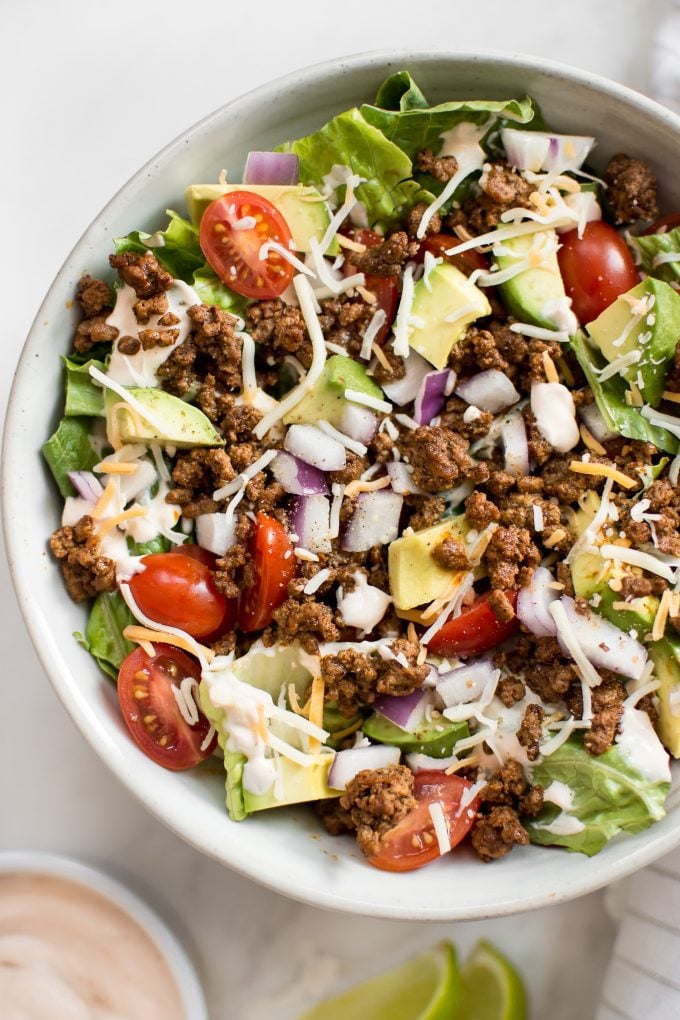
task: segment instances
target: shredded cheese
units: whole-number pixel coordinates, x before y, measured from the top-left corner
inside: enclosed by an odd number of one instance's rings
[[[652,423],[651,424],[665,429],[680,439],[680,418],[660,412],[648,405],[643,405],[640,410],[640,414]]]
[[[375,397],[364,392],[349,388],[345,388],[344,393],[345,399],[353,403],[362,405],[378,411],[390,413],[392,409],[392,405],[388,402]]]
[[[394,335],[393,348],[395,355],[405,358],[409,356],[410,351],[409,344],[409,325],[414,297],[413,265],[409,264],[404,271],[402,282],[402,292],[394,326]]]
[[[309,720],[311,724],[317,726],[322,730],[325,682],[324,679],[320,674],[313,678],[309,703]],[[317,753],[320,749],[320,740],[312,735],[309,739],[309,753]]]
[[[148,508],[140,506],[136,506],[120,513],[111,518],[102,521],[97,530],[97,537],[101,539],[109,530],[128,520],[148,515]]]
[[[360,358],[367,361],[370,360],[373,344],[376,338],[386,321],[386,313],[382,308],[378,308],[373,314],[363,336],[360,354]]]
[[[670,590],[666,588],[662,595],[652,628],[652,640],[657,641],[663,637],[671,603],[672,594]]]
[[[565,330],[554,330],[536,326],[528,323],[520,322],[514,322],[509,327],[512,332],[519,333],[533,338],[547,341],[564,342],[568,342],[570,339],[569,333]]]
[[[112,479],[108,484],[89,515],[95,520],[99,519],[102,515],[109,502],[113,498],[117,491],[115,483]]]
[[[533,504],[532,509],[533,514],[534,530],[541,533],[544,529],[544,517],[542,507],[538,504]]]
[[[304,594],[309,595],[314,594],[324,583],[330,575],[330,570],[327,568],[323,568],[316,573],[313,577],[308,580],[303,589]]]
[[[328,421],[322,419],[316,423],[318,428],[327,435],[334,439],[346,448],[355,453],[361,457],[365,456],[368,448],[362,443],[349,437],[344,433],[332,426]]]
[[[388,374],[393,374],[393,368],[382,350],[377,343],[372,343],[372,350],[373,354]]]
[[[639,482],[610,465],[572,460],[569,465],[570,470],[583,474],[608,478],[625,488],[630,489],[638,486]]]
[[[466,251],[488,246],[500,242],[529,234],[545,231],[547,227],[556,227],[566,225],[577,221],[571,213],[567,216],[563,215],[557,216],[554,220],[545,223],[535,222],[526,222],[499,227],[485,234],[477,236],[465,241],[448,250],[443,254],[450,255],[454,253],[461,254]]]
[[[346,185],[345,198],[343,203],[332,218],[325,232],[320,244],[320,249],[322,253],[326,252],[337,232],[358,201],[354,193],[355,189],[364,181],[359,175],[351,174],[346,179]]]
[[[618,374],[623,375],[623,371],[630,366],[639,362],[642,356],[642,352],[638,347],[615,359],[602,369],[594,369],[601,383]]]
[[[451,850],[451,844],[447,818],[441,801],[436,801],[428,805],[428,809],[433,825],[439,848],[440,855],[444,855]]]
[[[168,644],[186,651],[193,655],[197,655],[197,648],[200,649],[201,657],[208,663],[214,658],[215,654],[210,648],[200,645],[190,636],[163,630],[156,630],[142,626],[128,625],[122,633],[125,638],[136,643],[148,642]]]
[[[559,376],[555,364],[548,351],[543,351],[542,358],[544,369],[548,382],[555,383],[559,383]]]
[[[293,278],[293,286],[296,292],[302,313],[312,344],[312,361],[309,371],[289,393],[267,414],[259,422],[252,431],[260,441],[276,422],[287,414],[311,392],[322,372],[326,361],[326,349],[323,334],[316,310],[313,290],[305,276],[298,275]]]
[[[296,688],[294,683],[290,682],[288,686],[288,701],[294,713],[308,718],[310,703],[308,699],[304,707],[300,705]]]
[[[664,399],[672,402],[676,402],[680,403],[680,392],[669,391],[667,390],[663,392],[662,397]]]
[[[91,364],[88,370],[89,374],[94,380],[118,395],[125,404],[127,409],[131,408],[157,432],[162,435],[165,430],[164,423],[157,418],[123,386],[115,382]]]
[[[340,530],[340,517],[342,504],[345,492],[345,486],[339,483],[332,483],[332,490],[333,498],[329,518],[329,538],[333,539],[338,537]]]
[[[592,687],[599,686],[601,678],[581,649],[578,639],[567,617],[564,607],[560,601],[553,601],[548,607],[557,627],[557,631],[573,660],[580,679]]]
[[[663,578],[671,583],[675,581],[675,572],[671,566],[657,559],[649,553],[615,544],[603,544],[600,548],[600,553],[604,558],[618,561],[642,568]]]
[[[543,545],[547,548],[552,548],[566,537],[566,530],[559,528],[553,531],[548,537],[543,540]]]
[[[161,624],[147,617],[138,606],[132,594],[129,584],[121,584],[119,590],[126,604],[134,617],[138,620],[142,627],[136,628],[135,632],[140,634],[142,640],[155,641],[162,643],[175,644],[196,657],[201,664],[202,668],[207,668],[208,663],[215,657],[215,652],[200,643],[181,629]]]
[[[555,752],[571,735],[575,727],[575,720],[572,718],[567,720],[561,725],[557,733],[550,739],[539,747],[540,754],[545,758]]]
[[[266,261],[271,251],[275,251],[295,268],[298,272],[314,278],[316,274],[307,266],[298,259],[292,252],[279,242],[271,240],[263,243],[259,250],[259,258],[262,262]]]
[[[354,480],[346,485],[344,495],[347,497],[352,497],[362,492],[371,492],[379,490],[390,486],[390,477],[386,475],[378,479],[371,481],[365,481],[361,479]]]
[[[595,438],[586,426],[586,425],[582,423],[579,428],[580,433],[582,440],[588,449],[600,456],[606,456],[607,454],[605,449]]]
[[[107,458],[94,466],[93,471],[104,474],[133,474],[137,472],[139,464],[134,462],[120,461],[116,461]]]
[[[213,492],[213,500],[219,501],[245,488],[248,482],[253,478],[271,462],[278,453],[277,449],[269,449],[235,478]]]

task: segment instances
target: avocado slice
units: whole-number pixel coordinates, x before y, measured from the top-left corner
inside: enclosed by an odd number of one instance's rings
[[[673,711],[673,706],[670,695],[680,692],[680,642],[673,638],[664,638],[649,645],[649,651],[655,665],[655,675],[661,685],[656,693],[659,700],[657,731],[665,747],[674,758],[680,758],[680,716]]]
[[[107,390],[106,402],[107,437],[117,436],[123,443],[146,443],[153,441],[182,448],[190,448],[198,446],[224,446],[224,441],[205,414],[194,406],[179,398],[160,389],[131,387],[126,390],[133,399],[148,410],[151,421],[142,418],[133,409],[128,410],[117,394]]]
[[[429,603],[445,595],[453,578],[458,571],[443,568],[434,559],[431,554],[434,547],[445,539],[450,537],[463,542],[471,526],[464,515],[447,518],[433,526],[397,539],[390,544],[388,552],[388,565],[390,589],[396,610],[406,610]]]
[[[673,358],[680,330],[680,295],[668,284],[651,276],[624,294],[620,296],[593,321],[586,326],[592,344],[598,348],[609,362],[637,350],[641,355],[639,360],[622,369],[621,376],[631,382],[637,382],[645,402],[655,406],[660,402],[665,386],[665,379],[669,363]],[[649,314],[636,315],[632,304],[642,305],[644,299],[650,308]]]
[[[346,389],[351,389],[379,399],[384,399],[383,391],[368,375],[365,368],[351,358],[338,355],[334,355],[327,359],[321,374],[312,391],[283,418],[284,424],[315,424],[322,419],[327,421],[336,428],[341,428],[342,414],[348,402],[344,395]]]
[[[523,270],[499,286],[508,310],[517,320],[553,330],[565,328],[564,318],[566,317],[569,332],[576,332],[577,324],[571,311],[558,263],[557,255],[554,253],[542,259],[541,265]],[[510,268],[520,259],[524,258],[531,247],[544,239],[549,242],[557,237],[554,231],[546,231],[502,241],[503,248],[509,250],[511,254],[495,256],[500,271]]]
[[[378,712],[375,712],[364,721],[362,728],[365,735],[376,742],[397,746],[405,753],[420,753],[435,758],[445,758],[451,756],[455,744],[470,735],[467,722],[451,722],[438,713],[433,713],[433,720],[422,723],[414,732],[408,732],[397,726]]]
[[[323,752],[316,755],[313,765],[302,766],[284,757],[279,758],[279,781],[283,799],[277,799],[275,795],[276,784],[263,794],[253,794],[243,786],[243,802],[245,810],[248,814],[253,812],[300,803],[340,796],[340,791],[333,791],[328,785],[328,774],[335,757],[333,753]]]
[[[307,253],[311,251],[310,239],[321,240],[331,220],[331,215],[328,205],[316,188],[300,185],[194,184],[185,189],[185,200],[190,219],[198,227],[204,211],[211,202],[233,191],[248,191],[267,199],[275,206],[285,219],[291,233],[296,251]],[[327,255],[337,255],[340,249],[335,237],[327,251]]]
[[[427,280],[423,278],[416,283],[410,317],[409,345],[439,370],[444,368],[453,345],[461,338],[468,326],[479,318],[491,314],[491,308],[485,294],[451,263],[443,262],[434,267],[428,275]]]

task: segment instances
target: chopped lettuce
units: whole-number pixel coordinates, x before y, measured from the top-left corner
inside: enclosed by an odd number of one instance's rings
[[[405,111],[415,109],[425,109],[430,105],[422,92],[409,73],[405,70],[396,73],[387,78],[379,88],[374,105],[384,110],[398,110]]]
[[[631,238],[632,243],[641,255],[641,265],[646,273],[667,283],[672,284],[680,281],[680,226],[665,233],[649,235],[643,235]],[[656,257],[666,255],[675,255],[676,259],[655,264]]]
[[[377,127],[369,123],[358,108],[354,108],[333,118],[315,133],[279,146],[277,151],[297,153],[300,161],[300,179],[306,184],[312,184],[325,192],[338,167],[348,167],[365,180],[356,190],[357,197],[365,206],[369,225],[383,224],[387,225],[402,217],[407,210],[418,201],[432,201],[433,196],[412,179],[412,160]]]
[[[193,286],[202,303],[210,305],[215,305],[235,315],[242,316],[245,309],[251,302],[246,298],[229,289],[220,279],[207,263],[193,273]]]
[[[611,430],[619,433],[627,438],[653,443],[658,448],[672,454],[680,453],[680,440],[667,430],[653,425],[640,414],[639,408],[629,406],[626,402],[625,393],[629,386],[619,374],[601,383],[595,370],[604,368],[607,363],[603,356],[589,344],[582,331],[571,337],[571,346],[593,392],[599,409],[607,425]]]
[[[75,635],[80,644],[93,656],[102,670],[113,679],[117,679],[119,669],[125,657],[137,647],[123,636],[124,627],[134,624],[135,620],[119,592],[110,593],[101,593],[96,599],[92,607],[84,636],[80,634]]]
[[[68,477],[69,472],[81,470],[90,470],[101,459],[92,444],[90,436],[91,425],[90,419],[82,417],[63,417],[56,431],[42,446],[42,453],[63,497],[75,495],[75,490]]]
[[[89,372],[90,365],[102,372],[106,372],[106,364],[93,358],[83,363],[64,356],[63,360],[66,370],[66,384],[65,407],[64,412],[66,416],[105,416],[103,390],[92,382]]]
[[[539,816],[525,824],[532,842],[543,845],[560,845],[588,856],[598,853],[608,841],[620,832],[638,833],[665,816],[664,804],[670,788],[670,783],[649,780],[631,767],[615,745],[598,757],[591,756],[584,750],[581,738],[572,738],[533,768],[533,782],[546,789],[554,780],[567,785],[573,793],[573,803],[568,813],[585,827],[580,832],[562,835],[548,831],[545,827],[552,824],[561,812],[555,805],[547,803]]]

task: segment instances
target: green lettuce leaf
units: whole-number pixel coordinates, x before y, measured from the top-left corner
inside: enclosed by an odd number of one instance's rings
[[[647,274],[670,284],[680,281],[680,226],[666,233],[635,237],[630,240],[640,254],[642,267]],[[670,254],[678,254],[678,261],[665,262],[655,266],[653,261],[657,255]]]
[[[543,845],[559,845],[591,856],[599,852],[609,840],[620,832],[638,833],[665,816],[664,805],[671,783],[650,781],[630,766],[615,745],[598,757],[591,756],[584,749],[580,738],[572,738],[533,768],[533,782],[546,789],[554,780],[566,784],[574,794],[573,805],[569,812],[586,827],[580,832],[570,835],[555,835],[542,827],[554,820],[560,812],[555,805],[547,804],[539,816],[525,824],[532,842]]]
[[[337,167],[348,167],[366,181],[357,188],[357,197],[366,207],[369,224],[389,224],[400,218],[418,201],[432,202],[433,195],[423,191],[418,183],[412,179],[412,161],[398,145],[386,138],[382,131],[368,122],[359,109],[354,108],[333,118],[317,132],[297,140],[284,143],[276,151],[297,153],[300,161],[300,179],[307,184],[313,184],[324,192],[327,183],[324,179]]]
[[[69,357],[62,357],[66,370],[66,391],[64,412],[66,416],[104,416],[104,395],[102,389],[93,383],[89,374],[89,369],[93,364],[99,371],[106,372],[106,366],[104,362],[92,359],[82,363]]]
[[[63,417],[56,431],[42,446],[42,453],[63,497],[75,495],[75,490],[68,477],[68,472],[80,470],[90,470],[101,459],[91,443],[90,434],[91,422],[89,418],[77,417]]]
[[[123,660],[137,647],[123,636],[123,630],[129,625],[133,625],[135,620],[119,592],[101,593],[94,602],[88,620],[85,636],[79,634],[75,635],[80,644],[93,656],[102,670],[115,680]]]
[[[601,383],[594,370],[604,368],[607,363],[601,354],[590,346],[581,330],[571,338],[571,347],[578,360],[596,399],[597,404],[608,427],[628,438],[652,443],[660,449],[672,454],[680,453],[680,441],[667,430],[653,425],[641,415],[638,408],[629,406],[626,402],[625,393],[628,387],[624,379],[617,375]]]
[[[384,110],[396,110],[405,111],[415,109],[425,109],[430,105],[422,92],[411,76],[408,71],[400,71],[388,77],[379,88],[374,105]]]
[[[492,116],[512,121],[514,127],[529,123],[534,115],[532,100],[526,97],[521,100],[513,99],[503,101],[465,100],[444,103],[431,107],[400,105],[398,109],[383,109],[378,105],[363,105],[359,110],[367,122],[377,128],[412,159],[422,149],[431,149],[436,155],[442,147],[441,136],[459,123],[468,122],[482,125]],[[412,100],[409,89],[402,97],[409,105]]]
[[[235,315],[241,316],[251,301],[229,289],[220,279],[207,263],[194,272],[192,284],[202,303],[217,306]]]
[[[171,543],[164,535],[159,535],[150,541],[141,543],[135,542],[128,536],[127,541],[128,550],[132,556],[142,556],[151,554],[168,552],[171,547]]]

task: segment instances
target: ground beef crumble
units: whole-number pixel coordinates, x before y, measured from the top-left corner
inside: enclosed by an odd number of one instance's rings
[[[614,741],[623,712],[623,703],[626,697],[626,691],[623,684],[606,671],[600,670],[600,674],[605,676],[601,684],[591,690],[592,712],[591,726],[585,731],[584,742],[584,749],[593,756],[600,756],[611,746]],[[581,718],[583,711],[582,691],[580,684],[574,684],[566,699],[568,707],[577,718]]]
[[[152,252],[147,251],[143,253],[127,252],[111,255],[108,260],[112,268],[116,269],[124,283],[133,288],[138,299],[146,299],[151,298],[170,289],[174,283],[173,277],[160,264]]]
[[[178,396],[183,397],[199,388],[209,375],[220,392],[239,391],[242,383],[241,371],[242,339],[235,335],[235,317],[215,306],[195,305],[188,309],[187,314],[192,323],[192,329],[186,340],[172,351],[169,357],[157,370],[157,374],[166,390]]]
[[[416,801],[413,795],[414,775],[407,767],[400,765],[391,765],[379,769],[361,771],[351,780],[339,802],[339,807],[348,813],[355,828],[358,845],[368,858],[377,855],[381,849],[383,837],[416,807]]]
[[[337,701],[340,711],[348,717],[354,715],[359,707],[370,705],[381,695],[404,696],[421,687],[429,672],[429,666],[415,664],[419,647],[403,639],[399,639],[391,644],[392,654],[405,656],[406,665],[394,658],[383,659],[378,656],[369,656],[355,649],[346,649],[322,657],[320,663],[321,673],[325,682],[325,700]]]
[[[93,519],[87,515],[80,518],[75,526],[63,526],[55,531],[50,540],[50,548],[54,556],[59,560],[69,595],[75,602],[81,602],[102,592],[111,592],[116,589],[115,562],[100,554],[100,541],[96,534]]]
[[[413,467],[413,482],[428,493],[440,492],[451,488],[468,478],[474,481],[483,481],[488,473],[485,465],[475,462],[469,455],[467,441],[449,429],[435,426],[420,426],[403,437],[400,446],[403,458]]]
[[[110,314],[112,302],[112,292],[109,286],[103,281],[84,275],[79,282],[76,293],[76,301],[84,316],[77,326],[73,342],[74,350],[80,354],[88,354],[98,343],[111,343],[118,335],[118,330],[106,323],[106,317]]]
[[[176,486],[165,495],[168,503],[181,506],[183,516],[191,518],[218,510],[222,504],[213,499],[213,492],[235,478],[237,473],[228,454],[223,449],[215,448],[195,449],[178,455],[172,470],[172,479]]]
[[[604,179],[608,187],[606,197],[612,209],[617,223],[628,223],[640,220],[654,220],[658,215],[658,211],[655,176],[646,164],[619,152],[611,158],[604,173]]]
[[[402,231],[397,231],[388,236],[385,240],[376,245],[369,247],[362,253],[348,252],[346,256],[347,263],[358,272],[380,276],[396,276],[400,274],[405,261],[415,255],[419,246],[418,242],[411,241],[406,233]]]
[[[449,536],[432,548],[431,555],[435,562],[444,569],[451,570],[469,570],[471,567],[470,561],[461,542]]]
[[[520,819],[524,817],[536,817],[543,805],[543,789],[539,786],[530,786],[520,763],[511,758],[494,773],[480,793],[480,811],[471,831],[471,842],[474,850],[483,861],[488,862],[505,856],[515,844],[526,846],[529,842],[529,836]]]

